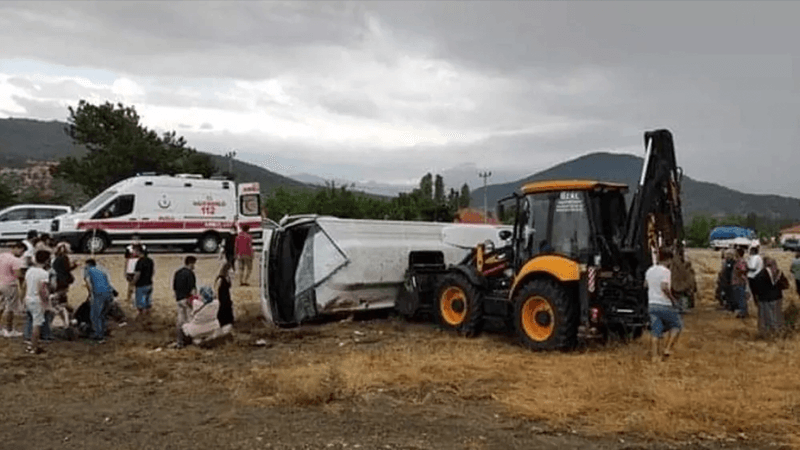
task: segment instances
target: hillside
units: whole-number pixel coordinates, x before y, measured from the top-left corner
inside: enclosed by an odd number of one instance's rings
[[[712,183],[698,181],[684,175],[682,186],[683,190],[684,214],[688,220],[696,214],[705,214],[715,216],[738,215],[743,216],[753,212],[759,216],[775,220],[800,219],[800,199],[773,195],[747,194]],[[626,183],[634,189],[641,172],[643,159],[636,156],[627,154],[593,153],[555,166],[549,169],[510,183],[491,185],[487,187],[487,197],[490,209],[497,200],[518,190],[524,183],[552,179],[594,179],[605,181]],[[483,206],[483,187],[474,190],[471,196],[473,206]]]
[[[83,147],[74,145],[64,131],[66,123],[55,121],[48,122],[26,119],[0,119],[0,167],[21,168],[26,166],[26,161],[55,161],[68,156],[80,156],[86,151]],[[317,189],[306,184],[278,174],[249,163],[233,160],[233,172],[237,180],[259,182],[263,192],[280,187]],[[222,156],[209,154],[220,169],[227,170],[228,160]]]

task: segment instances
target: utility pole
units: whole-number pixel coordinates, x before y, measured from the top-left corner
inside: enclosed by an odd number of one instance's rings
[[[479,177],[483,178],[484,182],[484,223],[488,223],[488,214],[487,191],[487,179],[492,175],[491,171],[486,171],[488,172],[478,173]]]

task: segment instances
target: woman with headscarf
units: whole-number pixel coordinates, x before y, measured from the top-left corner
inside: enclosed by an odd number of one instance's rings
[[[761,289],[758,305],[758,320],[759,336],[766,337],[780,330],[783,324],[782,309],[782,291],[789,287],[788,280],[778,267],[776,260],[770,257],[764,257],[764,269],[760,275],[763,278],[759,284]]]
[[[69,255],[70,249],[69,244],[65,242],[59,242],[55,248],[55,256],[52,263],[52,268],[55,273],[55,296],[57,303],[67,303],[67,293],[71,284],[75,281],[74,277],[71,272],[76,268],[78,264],[70,261]]]
[[[219,311],[217,316],[221,326],[225,326],[233,323],[234,320],[231,295],[230,292],[232,284],[232,278],[231,274],[233,270],[231,263],[226,261],[222,266],[215,282],[217,289],[217,295],[219,303]]]
[[[219,335],[220,325],[218,318],[219,304],[214,295],[213,289],[209,286],[202,286],[199,291],[199,295],[190,298],[189,305],[191,309],[189,316],[188,321],[181,326],[182,336],[184,345],[191,343],[196,345],[206,340],[215,338]]]

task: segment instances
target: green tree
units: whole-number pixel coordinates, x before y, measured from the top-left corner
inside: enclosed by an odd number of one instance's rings
[[[155,131],[149,130],[140,123],[140,118],[133,107],[127,107],[119,103],[115,105],[109,102],[96,106],[81,99],[77,108],[69,107],[68,125],[65,130],[75,143],[83,145],[89,150],[86,155],[80,158],[71,157],[63,158],[54,175],[81,186],[88,195],[95,195],[114,183],[142,172],[153,172],[170,174],[183,173],[198,173],[207,177],[218,171],[210,156],[202,154],[191,148],[183,137],[177,137],[174,131],[166,133],[160,137]]]
[[[432,199],[433,197],[433,177],[431,173],[427,173],[420,181],[419,187],[421,196],[425,198]]]
[[[434,187],[434,202],[438,205],[443,205],[445,202],[445,187],[442,175],[437,174],[435,178]]]
[[[461,189],[459,200],[459,208],[466,208],[470,206],[470,190],[468,185],[465,182]]]
[[[716,219],[703,215],[698,215],[693,217],[688,227],[685,231],[685,235],[687,242],[690,247],[707,247],[709,244],[709,235],[712,229],[718,225]]]
[[[0,177],[0,209],[10,206],[18,202],[17,196],[15,195],[14,190],[12,186],[8,181],[7,177],[3,176],[4,177]]]

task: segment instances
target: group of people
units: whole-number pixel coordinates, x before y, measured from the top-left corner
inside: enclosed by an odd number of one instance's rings
[[[783,290],[790,288],[789,278],[778,268],[777,261],[772,257],[759,255],[759,245],[751,245],[749,249],[749,255],[745,256],[748,247],[740,246],[723,251],[721,268],[718,275],[716,295],[721,307],[736,314],[736,317],[744,319],[749,317],[748,301],[751,297],[758,309],[758,332],[760,337],[769,337],[780,331],[783,325]],[[794,259],[799,263],[791,265],[796,283],[796,287],[800,289],[800,261]]]
[[[51,326],[55,317],[60,317],[67,330],[74,327],[86,337],[102,342],[107,334],[107,321],[110,317],[121,326],[127,325],[127,318],[116,300],[119,294],[111,282],[108,272],[92,258],[86,259],[82,277],[88,294],[87,299],[76,310],[69,306],[67,294],[75,279],[73,273],[78,264],[70,259],[70,248],[67,242],[54,243],[51,238],[31,232],[25,240],[14,243],[9,251],[0,254],[0,332],[3,337],[24,337],[29,353],[38,354],[44,351],[40,341],[53,339]],[[231,291],[234,272],[239,265],[240,285],[247,286],[252,269],[253,246],[248,227],[244,224],[240,233],[234,225],[231,239],[227,239],[219,256],[225,259],[214,281],[214,287],[206,286],[197,288],[194,272],[196,261],[195,256],[187,256],[182,267],[173,276],[173,287],[177,311],[177,348],[190,343],[200,343],[230,333],[234,318]],[[127,284],[127,301],[131,302],[138,313],[136,320],[148,325],[153,303],[153,281],[156,266],[138,236],[134,236],[133,242],[125,250],[125,276]],[[14,330],[14,318],[23,314],[27,317],[24,332]]]
[[[791,287],[788,278],[783,274],[774,258],[761,256],[757,245],[749,246],[749,256],[745,258],[746,247],[740,246],[724,251],[722,258],[722,265],[719,275],[716,295],[722,307],[736,314],[736,318],[749,318],[748,296],[752,297],[758,309],[758,336],[767,338],[774,335],[780,331],[783,325],[783,290]],[[676,287],[673,282],[674,276],[669,267],[674,255],[669,249],[660,249],[659,254],[659,261],[648,269],[645,275],[645,283],[647,290],[650,319],[651,345],[651,356],[653,361],[669,357],[683,327],[681,313],[685,311],[685,306],[676,293]],[[798,295],[800,295],[800,251],[793,260],[791,269]]]

